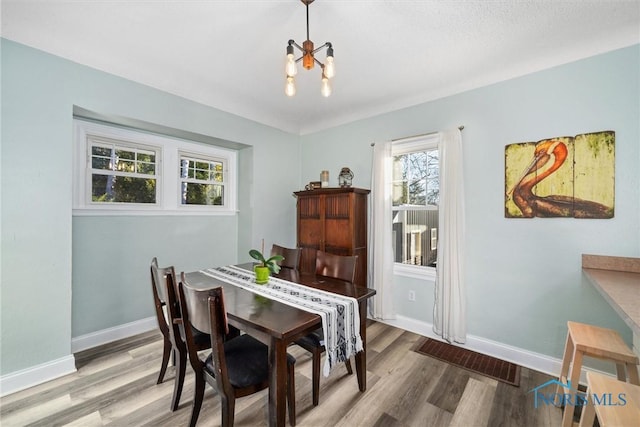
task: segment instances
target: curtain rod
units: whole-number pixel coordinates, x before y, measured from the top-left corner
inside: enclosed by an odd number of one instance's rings
[[[401,140],[419,137],[423,137],[432,135],[437,133],[440,131],[436,131],[432,132],[405,137],[394,139],[391,141],[393,142]],[[458,128],[461,132],[464,128],[464,125],[459,125]],[[371,143],[372,148],[375,144],[376,143]]]

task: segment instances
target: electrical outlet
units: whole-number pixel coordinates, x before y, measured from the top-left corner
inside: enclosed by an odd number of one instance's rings
[[[411,301],[415,301],[415,292],[416,291],[410,290],[408,294],[408,300]]]

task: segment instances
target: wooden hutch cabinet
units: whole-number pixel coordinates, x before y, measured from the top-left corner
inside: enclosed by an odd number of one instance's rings
[[[355,283],[360,286],[367,286],[367,258],[368,254],[367,243],[368,236],[367,229],[367,198],[370,190],[349,187],[347,188],[325,188],[293,193],[297,198],[297,246],[302,248],[300,269],[305,272],[315,271],[315,250],[322,250],[326,252],[341,255],[358,255],[357,269],[355,279]]]

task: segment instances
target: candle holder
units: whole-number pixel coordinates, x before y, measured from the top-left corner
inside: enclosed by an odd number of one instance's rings
[[[329,187],[329,171],[325,170],[323,170],[320,175],[321,187],[324,188]]]

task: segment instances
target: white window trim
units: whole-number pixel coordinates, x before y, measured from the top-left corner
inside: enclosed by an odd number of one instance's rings
[[[73,183],[73,215],[84,216],[129,215],[235,215],[237,211],[237,153],[233,150],[175,138],[81,120],[74,118]],[[157,151],[156,163],[157,167],[157,179],[156,186],[158,190],[155,204],[135,204],[93,203],[87,202],[88,164],[87,136],[93,136],[118,140],[127,144]],[[181,152],[205,158],[213,158],[224,161],[227,167],[225,178],[225,206],[181,205],[180,200],[180,167],[179,160]]]
[[[436,275],[436,268],[432,267],[425,266],[409,265],[411,264],[394,263],[393,270],[394,274],[398,276],[408,277],[428,281],[435,281]]]
[[[433,133],[433,134],[411,137],[393,141],[392,144],[392,156],[404,154],[424,149],[438,149],[439,133]],[[394,262],[393,269],[394,275],[427,281],[435,281],[437,272],[435,267],[413,265]],[[403,205],[396,207],[391,210],[408,210]]]
[[[229,163],[227,159],[218,156],[214,156],[210,154],[206,154],[202,152],[196,152],[179,149],[177,155],[177,159],[176,161],[179,169],[177,174],[178,186],[178,190],[176,195],[177,199],[176,203],[181,209],[183,208],[195,210],[199,210],[220,209],[220,206],[206,205],[183,205],[181,202],[182,191],[181,186],[183,179],[180,175],[180,170],[181,164],[180,160],[183,156],[191,159],[218,162],[222,162],[227,166],[227,170],[223,170],[223,182],[219,183],[212,181],[206,183],[213,184],[221,184],[224,189],[224,193],[225,201],[227,198],[227,191],[229,188]]]
[[[392,143],[392,154],[393,156],[426,149],[437,149],[438,147],[439,136],[437,133],[428,135],[395,140]]]

